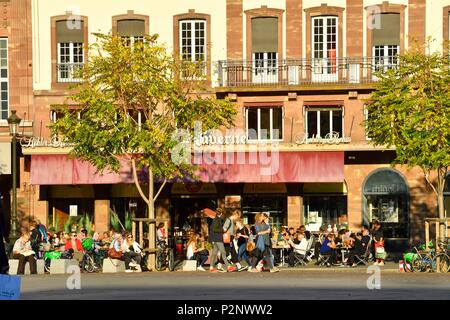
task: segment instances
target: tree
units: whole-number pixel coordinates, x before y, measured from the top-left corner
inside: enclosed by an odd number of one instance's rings
[[[232,125],[236,112],[233,103],[226,99],[219,100],[201,93],[200,81],[194,81],[202,75],[201,64],[187,63],[169,54],[165,46],[157,42],[158,35],[148,36],[130,46],[121,38],[109,35],[95,34],[98,40],[90,46],[88,61],[79,73],[80,82],[76,87],[76,92],[71,98],[77,105],[78,118],[67,105],[61,107],[62,116],[51,126],[52,132],[75,144],[70,155],[88,161],[100,172],[107,170],[118,172],[120,168],[120,162],[123,158],[131,164],[135,184],[139,193],[147,205],[150,219],[155,219],[154,203],[168,179],[192,175],[195,169],[189,161],[172,161],[171,156],[173,149],[180,142],[173,138],[180,129],[193,131],[195,121],[201,121],[203,129],[207,130]],[[155,227],[149,229],[150,248],[155,248]],[[155,195],[154,185],[155,177],[162,183]],[[144,193],[141,184],[148,184],[148,196]],[[154,256],[150,257],[149,267],[154,268]],[[148,177],[142,181],[142,174],[138,177],[138,169]],[[141,125],[138,124],[137,113],[141,113]]]
[[[376,73],[379,80],[367,106],[369,116],[366,122],[367,133],[374,145],[394,146],[397,154],[394,164],[401,164],[411,167],[418,166],[423,170],[426,180],[433,190],[437,197],[439,218],[445,218],[443,195],[446,175],[450,162],[450,85],[449,58],[439,53],[426,53],[418,48],[413,49],[398,57],[398,67]],[[430,175],[433,171],[438,175],[435,184],[430,179]],[[440,225],[440,234],[444,234],[444,224]]]

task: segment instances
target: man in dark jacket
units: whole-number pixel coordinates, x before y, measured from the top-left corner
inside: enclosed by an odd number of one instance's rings
[[[216,211],[216,216],[213,220],[210,227],[209,234],[209,241],[212,243],[213,247],[211,255],[210,264],[210,272],[217,272],[216,266],[217,262],[216,260],[218,251],[220,253],[226,266],[228,272],[232,271],[236,271],[236,267],[230,265],[226,258],[226,251],[224,245],[223,238],[223,234],[225,231],[223,227],[224,221],[222,218],[223,213],[223,209],[219,208]]]
[[[5,233],[3,217],[3,213],[4,213],[1,206],[1,199],[0,201],[0,274],[7,274],[9,270],[9,267],[8,258],[6,254],[5,245]]]

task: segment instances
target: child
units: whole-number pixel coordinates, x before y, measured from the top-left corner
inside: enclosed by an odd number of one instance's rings
[[[383,233],[381,229],[381,224],[376,219],[373,223],[374,228],[372,232],[375,244],[375,255],[376,261],[374,265],[384,266],[384,261],[386,258],[386,252],[384,246],[384,240]]]

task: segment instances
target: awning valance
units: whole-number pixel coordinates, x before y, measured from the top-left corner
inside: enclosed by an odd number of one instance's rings
[[[199,167],[197,174],[201,182],[248,183],[275,183],[320,182],[335,183],[344,181],[344,152],[338,151],[334,152],[274,152],[261,155],[257,152],[237,152],[229,154],[219,153],[204,154],[193,159]],[[31,171],[30,176],[31,184],[38,185],[85,184],[102,184],[133,183],[133,177],[130,164],[125,159],[121,159],[121,168],[119,173],[106,172],[102,174],[96,173],[96,169],[90,163],[77,159],[71,159],[64,155],[31,155]]]

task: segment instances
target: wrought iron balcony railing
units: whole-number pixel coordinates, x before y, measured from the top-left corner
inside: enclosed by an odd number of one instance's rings
[[[377,82],[374,71],[386,70],[397,66],[397,57],[393,56],[387,57],[358,57],[336,58],[312,59],[257,60],[226,60],[218,61],[217,69],[218,71],[218,81],[220,87],[236,87],[270,85],[320,85],[321,83],[338,84],[360,84]]]
[[[80,71],[84,64],[82,63],[59,63],[56,65],[57,71],[57,81],[62,83],[66,83],[79,82],[80,80],[77,76],[78,72]]]

